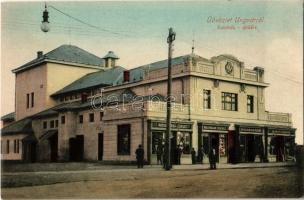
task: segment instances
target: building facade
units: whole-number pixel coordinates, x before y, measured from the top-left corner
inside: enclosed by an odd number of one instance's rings
[[[157,154],[163,147],[166,129],[166,102],[169,98],[173,102],[172,113],[171,155],[173,164],[191,164],[191,148],[197,152],[197,160],[204,163],[208,162],[207,155],[211,148],[216,148],[218,163],[269,162],[293,160],[294,152],[295,130],[292,126],[291,114],[269,112],[265,110],[265,89],[270,85],[264,81],[264,69],[260,67],[249,69],[235,57],[230,55],[221,55],[208,59],[192,54],[173,58],[172,77],[172,96],[167,99],[167,59],[128,70],[117,65],[118,57],[111,51],[102,59],[74,46],[64,45],[48,53],[13,71],[16,75],[16,121],[2,128],[2,159],[32,161],[92,161],[117,162],[121,163],[136,161],[135,151],[140,143],[144,148],[146,163],[157,164]],[[13,153],[9,150],[12,145],[16,148],[18,143],[19,153]]]

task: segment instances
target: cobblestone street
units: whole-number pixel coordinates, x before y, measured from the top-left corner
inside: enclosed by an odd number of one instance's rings
[[[194,167],[180,166],[170,171],[165,171],[155,165],[154,167],[148,166],[143,169],[137,169],[130,165],[126,170],[119,167],[115,169],[105,169],[66,171],[26,172],[10,173],[4,173],[2,176],[2,198],[6,199],[11,198],[117,198],[237,198],[270,197],[274,198],[279,197],[300,197],[303,193],[303,176],[302,171],[295,167],[238,168],[238,169],[221,168],[217,170],[211,170]]]

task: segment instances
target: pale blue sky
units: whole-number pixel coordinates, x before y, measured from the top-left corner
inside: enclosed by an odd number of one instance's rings
[[[4,114],[14,110],[14,77],[10,70],[36,57],[36,51],[41,50],[47,52],[63,44],[73,44],[102,57],[111,49],[120,57],[119,64],[125,67],[130,68],[167,58],[167,46],[166,39],[169,27],[173,27],[177,34],[174,49],[174,56],[191,53],[192,38],[195,39],[195,53],[207,58],[224,53],[232,54],[244,62],[246,67],[263,66],[266,72],[266,81],[271,84],[266,93],[266,100],[267,110],[293,113],[295,127],[299,129],[297,137],[297,142],[302,142],[303,112],[303,92],[302,88],[303,78],[302,54],[303,50],[303,24],[302,1],[232,1],[172,2],[49,2],[49,4],[69,14],[93,25],[98,26],[99,30],[86,26],[63,15],[52,8],[48,8],[50,15],[51,31],[46,34],[40,31],[40,26],[44,6],[44,2],[2,3],[1,10],[1,27],[2,57],[1,61],[2,95],[2,109],[1,113]],[[240,17],[244,18],[259,17],[264,17],[264,22],[257,25],[257,30],[248,31],[240,30],[218,30],[216,24],[207,23],[208,16],[221,17]],[[100,29],[106,29],[120,34],[113,34]]]

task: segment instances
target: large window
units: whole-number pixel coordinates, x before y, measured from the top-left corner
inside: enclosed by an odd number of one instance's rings
[[[253,113],[254,111],[254,96],[248,95],[247,98],[247,112],[249,113]]]
[[[130,135],[131,128],[130,124],[126,124],[124,125],[118,125],[117,145],[117,154],[120,155],[130,155]]]
[[[222,92],[222,110],[236,111],[238,110],[237,105],[238,107],[237,98],[237,94],[231,93]]]
[[[94,113],[90,113],[89,116],[89,122],[94,122]]]
[[[210,109],[211,107],[211,90],[205,90],[204,88],[203,93],[203,108],[206,109]]]

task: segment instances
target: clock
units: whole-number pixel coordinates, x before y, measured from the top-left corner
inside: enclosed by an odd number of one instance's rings
[[[229,62],[227,62],[226,66],[225,64],[225,69],[227,73],[227,74],[231,74],[233,71],[233,65]]]

